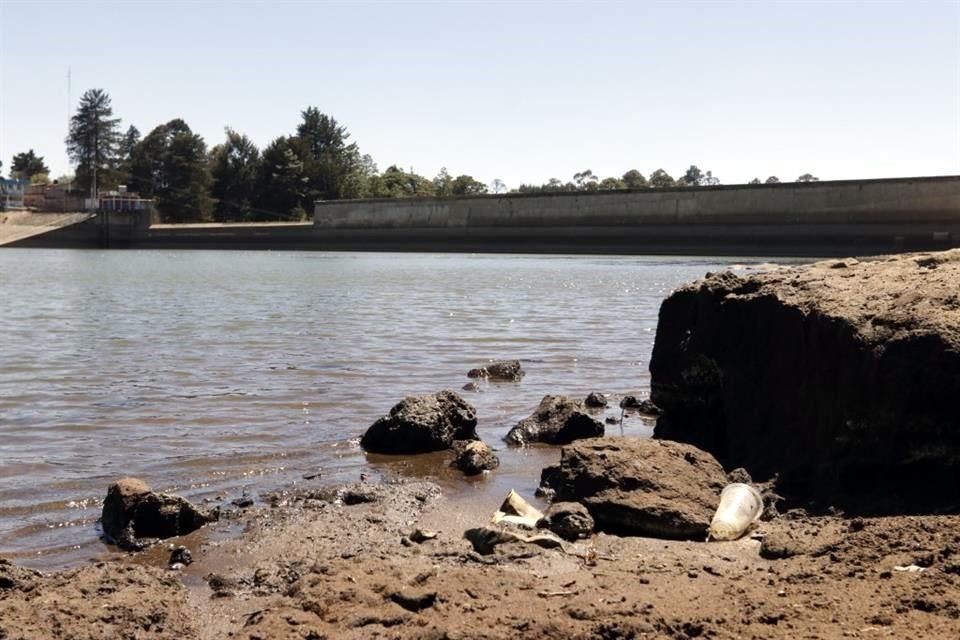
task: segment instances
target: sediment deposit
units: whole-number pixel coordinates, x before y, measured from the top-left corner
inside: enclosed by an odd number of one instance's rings
[[[867,261],[833,260],[800,267],[781,268],[742,277],[729,273],[713,274],[675,291],[662,305],[651,365],[653,401],[666,412],[657,422],[655,437],[688,442],[714,454],[726,468],[744,467],[757,479],[779,476],[778,490],[792,502],[873,514],[952,512],[960,508],[960,445],[956,401],[960,394],[960,250],[930,254],[910,254]]]

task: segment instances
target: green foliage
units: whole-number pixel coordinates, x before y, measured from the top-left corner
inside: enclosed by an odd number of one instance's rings
[[[382,175],[375,177],[372,181],[372,196],[379,198],[396,198],[431,197],[435,195],[435,185],[432,181],[413,172],[404,172],[394,164],[385,170]]]
[[[309,179],[308,190],[308,206],[312,206],[312,201],[320,199],[331,200],[341,199],[347,195],[347,187],[353,174],[361,164],[361,159],[357,145],[346,143],[350,136],[345,127],[340,125],[334,118],[322,113],[316,107],[309,107],[301,113],[302,121],[297,130],[297,135],[302,141],[307,152],[304,169]]]
[[[260,170],[260,152],[249,138],[229,128],[225,128],[226,141],[214,147],[210,153],[211,194],[214,200],[213,216],[215,221],[221,222],[233,220],[254,220],[253,204],[257,194],[257,181]]]
[[[624,173],[621,179],[625,188],[630,189],[640,189],[649,187],[647,180],[642,173],[635,169],[631,169]]]
[[[301,218],[302,212],[313,206],[308,195],[310,191],[310,178],[307,172],[307,164],[311,156],[307,146],[298,136],[278,137],[263,150],[257,178],[255,206],[259,209],[253,216],[253,220],[280,219],[296,220]]]
[[[115,181],[114,173],[119,135],[119,118],[114,118],[111,100],[108,94],[101,89],[92,89],[85,92],[81,98],[75,115],[71,118],[69,132],[66,141],[69,157],[77,163],[76,176],[77,187],[87,190],[93,188],[98,189]],[[94,186],[94,175],[96,175],[96,183]]]
[[[587,169],[581,172],[575,173],[573,177],[573,181],[578,190],[595,190],[597,187],[598,177],[593,174],[592,170]]]
[[[598,190],[613,190],[624,189],[625,186],[622,180],[617,178],[612,177],[608,177],[599,182],[597,186]]]
[[[703,184],[704,176],[703,172],[695,165],[691,165],[687,170],[682,178],[680,179],[679,184],[687,186],[700,186]]]
[[[36,176],[49,173],[49,169],[44,162],[43,157],[37,156],[32,149],[30,149],[26,152],[22,152],[13,156],[10,173],[11,178],[31,181]]]
[[[820,180],[818,178],[809,173],[805,173],[797,178],[796,182],[816,182]]]
[[[210,220],[212,211],[212,201],[210,195],[211,180],[205,143],[201,137],[193,132],[182,119],[175,119],[155,128],[135,147],[132,155],[130,177],[135,189],[145,196],[154,198],[157,211],[165,222],[197,222]]]
[[[780,183],[780,180],[775,176],[770,176],[765,180],[765,184],[775,184]]]
[[[656,188],[668,188],[676,186],[676,182],[664,169],[658,169],[651,174],[649,181],[651,187]]]
[[[754,178],[748,183],[751,185],[757,185],[761,184],[761,180],[758,178]]]
[[[485,194],[489,191],[487,185],[466,174],[462,174],[454,178],[451,189],[451,193],[456,196]]]
[[[141,135],[139,131],[135,126],[131,125],[119,140],[117,157],[118,163],[118,180],[120,184],[124,184],[129,183],[132,169],[133,156],[137,146],[141,140]]]

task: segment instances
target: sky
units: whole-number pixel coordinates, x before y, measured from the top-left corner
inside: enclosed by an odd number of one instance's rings
[[[677,178],[693,163],[729,185],[774,175],[788,181],[808,171],[822,180],[960,174],[960,1],[860,2],[315,2],[72,2],[0,0],[0,157],[8,174],[12,155],[31,148],[44,157],[54,177],[71,171],[64,145],[68,117],[85,89],[106,89],[124,129],[132,123],[143,133],[174,118],[182,118],[212,146],[222,141],[227,126],[247,135],[262,148],[277,136],[293,134],[304,108],[314,105],[346,126],[363,153],[371,154],[381,170],[393,164],[432,177],[444,166],[453,175],[467,173],[486,183],[498,178],[509,186],[567,179],[588,168],[602,178],[638,168],[645,176],[661,167]]]

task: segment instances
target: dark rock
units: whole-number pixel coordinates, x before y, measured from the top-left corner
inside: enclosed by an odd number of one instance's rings
[[[615,416],[609,416],[605,418],[604,422],[608,425],[616,425],[620,423],[620,419]]]
[[[582,403],[563,396],[548,396],[543,398],[534,414],[518,423],[504,438],[508,444],[520,446],[536,442],[551,444],[567,444],[579,439],[603,436],[605,426],[587,413]]]
[[[398,591],[390,594],[389,599],[403,608],[409,611],[416,613],[433,606],[437,599],[437,592],[404,592]]]
[[[544,516],[538,523],[538,528],[547,528],[566,540],[573,541],[578,539],[591,537],[594,527],[594,521],[586,508],[582,504],[575,502],[557,502],[552,504]]]
[[[583,440],[562,448],[559,468],[546,468],[541,477],[556,493],[557,501],[576,501],[585,505],[596,524],[596,529],[615,533],[677,539],[704,539],[719,501],[720,492],[727,483],[726,475],[714,457],[687,444],[647,439],[619,438]]]
[[[462,390],[466,391],[477,392],[481,391],[480,386],[473,382],[470,382],[463,385]]]
[[[603,408],[609,404],[605,395],[597,392],[593,392],[588,395],[584,401],[584,405],[589,408]]]
[[[472,369],[466,375],[471,378],[483,378],[497,382],[519,382],[525,374],[521,367],[520,362],[516,360],[508,361],[496,361],[484,367]]]
[[[254,502],[252,498],[248,494],[236,499],[231,502],[232,505],[242,509],[248,508],[253,506]]]
[[[102,525],[106,539],[124,550],[140,550],[158,540],[187,534],[207,523],[219,519],[219,510],[208,511],[195,506],[180,496],[154,493],[141,479],[127,478],[110,485],[102,510]]]
[[[457,456],[452,465],[464,472],[467,475],[476,475],[481,473],[486,470],[491,470],[499,467],[499,460],[488,445],[480,441],[471,441],[458,447]]]
[[[653,416],[659,416],[663,411],[649,399],[645,399],[641,400],[636,397],[628,394],[621,399],[619,406],[626,411],[637,412],[644,415]]]
[[[956,402],[960,389],[960,249],[936,254],[896,256],[882,261],[849,262],[840,270],[826,263],[778,269],[742,277],[729,273],[716,274],[675,291],[662,305],[651,363],[652,399],[665,410],[656,427],[655,437],[688,442],[713,453],[726,467],[744,466],[760,478],[779,474],[778,490],[790,504],[806,504],[820,511],[830,504],[849,514],[923,513],[960,510],[956,487],[960,485],[960,429],[956,429]]]
[[[379,419],[366,431],[361,440],[361,445],[367,452],[394,454],[414,454],[449,449],[458,440],[478,440],[476,429],[477,420],[475,409],[454,392],[442,391],[435,394],[407,398],[393,407],[389,414]]]
[[[185,566],[192,564],[193,560],[191,551],[186,546],[177,546],[171,553],[168,563],[169,567],[177,564]]]

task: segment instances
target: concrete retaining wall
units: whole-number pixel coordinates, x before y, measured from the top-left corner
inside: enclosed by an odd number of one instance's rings
[[[317,244],[345,248],[405,250],[534,251],[641,253],[733,253],[826,255],[960,246],[960,176],[944,177],[692,188],[688,189],[518,195],[412,200],[361,200],[318,203],[315,210],[314,233]]]

